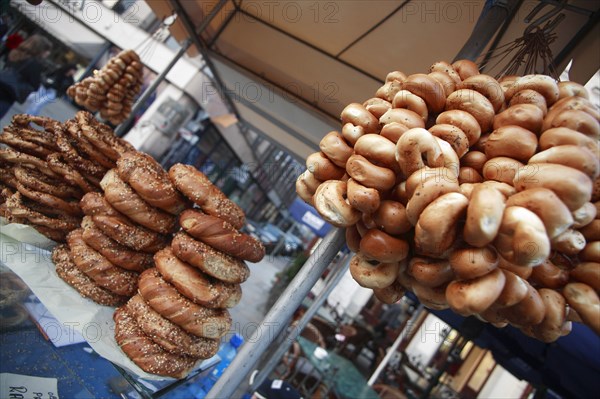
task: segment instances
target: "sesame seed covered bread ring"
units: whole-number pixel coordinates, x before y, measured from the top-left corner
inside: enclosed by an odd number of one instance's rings
[[[235,203],[227,198],[204,174],[192,166],[181,164],[176,164],[171,167],[169,171],[169,177],[178,190],[202,209],[206,213],[220,218],[226,221],[236,229],[243,227],[245,223],[245,216],[243,210]]]
[[[66,183],[65,181],[51,178],[44,174],[34,169],[33,169],[18,166],[13,169],[16,180],[25,186],[33,190],[42,192],[64,199],[80,198],[83,192],[78,188]]]
[[[147,304],[141,295],[137,294],[127,302],[126,307],[135,320],[139,328],[156,343],[169,352],[181,355],[185,355],[203,359],[209,358],[213,356],[217,353],[219,346],[219,340],[195,336],[188,333],[183,329],[162,316]]]
[[[3,163],[17,164],[26,167],[30,168],[35,169],[45,174],[50,177],[56,178],[60,176],[48,167],[48,163],[41,159],[31,155],[14,150],[11,148],[0,148],[0,160]]]
[[[99,253],[115,265],[130,271],[141,272],[153,266],[153,257],[149,254],[133,250],[122,245],[112,239],[102,232],[94,223],[91,216],[85,216],[80,224],[83,229],[82,238],[86,244]]]
[[[147,270],[140,275],[139,282],[139,292],[147,303],[151,307],[160,314],[189,333],[200,337],[213,338],[218,338],[226,334],[229,330],[231,326],[231,317],[226,309],[216,309],[204,307],[194,303],[178,292],[176,288],[163,279],[156,268],[152,268]]]
[[[355,254],[351,260],[349,269],[352,276],[360,286],[368,288],[384,288],[393,284],[397,277],[399,269],[399,266],[397,262],[387,263],[370,262],[359,254]]]
[[[115,294],[101,287],[85,274],[77,268],[72,259],[67,246],[63,244],[55,247],[52,253],[52,260],[56,267],[56,272],[58,276],[75,289],[84,297],[90,299],[99,304],[107,306],[118,306],[126,302],[127,297]]]
[[[51,209],[57,209],[69,215],[76,216],[81,216],[82,212],[79,206],[78,200],[65,200],[56,196],[39,191],[33,190],[17,181],[16,185],[19,192],[24,196]]]
[[[69,165],[65,160],[62,154],[58,153],[50,154],[46,159],[47,161],[47,167],[55,174],[52,176],[60,176],[71,185],[78,186],[83,192],[92,192],[99,191],[99,185],[83,176],[79,171]]]
[[[167,245],[167,238],[160,234],[142,227],[121,216],[107,215],[99,214],[92,216],[93,223],[108,236],[115,240],[120,244],[135,250],[147,253],[154,253],[160,249]]]
[[[163,234],[171,233],[175,229],[176,223],[176,217],[157,209],[147,203],[126,183],[120,179],[116,169],[112,169],[105,174],[100,183],[103,190],[105,199],[117,210],[141,225],[153,231]]]
[[[184,199],[174,186],[170,179],[168,174],[157,161],[149,155],[141,152],[127,152],[121,156],[117,163],[117,171],[121,179],[130,185],[141,198],[149,204],[165,211],[176,216],[187,207]]]
[[[17,150],[33,156],[35,156],[43,159],[44,158],[51,153],[55,151],[47,147],[34,142],[29,141],[18,133],[13,131],[9,128],[5,128],[0,135],[0,142],[9,146]]]
[[[137,287],[137,281],[138,273],[131,272],[114,265],[101,255],[89,247],[82,239],[83,229],[75,229],[67,237],[67,241],[75,264],[80,270],[94,280],[100,286],[116,294],[130,297],[135,294]]]
[[[191,236],[218,250],[237,258],[253,262],[259,262],[265,256],[265,249],[261,242],[251,236],[241,233],[227,222],[215,216],[205,214],[196,210],[189,209],[180,214],[179,221],[181,226]]]
[[[355,224],[361,218],[361,213],[350,205],[347,200],[347,183],[339,180],[331,180],[325,182],[319,186],[313,198],[315,207],[322,217],[331,224],[337,227],[346,227]]]
[[[248,266],[242,261],[233,257],[218,251],[200,241],[194,239],[185,233],[179,232],[174,237],[171,244],[171,248],[174,254],[181,260],[201,270],[205,273],[222,281],[229,283],[233,283],[240,284],[248,279],[250,272]]]
[[[192,369],[198,360],[189,356],[183,356],[174,354],[167,351],[144,334],[135,321],[133,317],[125,307],[121,307],[116,310],[113,316],[115,323],[115,339],[122,351],[137,365],[143,370],[149,373],[176,378],[184,378]]]
[[[32,209],[35,203],[34,202],[23,197],[19,191],[8,197],[5,203],[7,209],[10,213],[12,217],[27,221],[35,225],[57,230],[68,231],[76,229],[79,225],[80,219],[77,217],[69,215],[63,215],[49,216],[39,211],[43,209]]]
[[[214,308],[230,308],[236,305],[241,298],[241,289],[239,285],[235,284],[228,284],[217,280],[205,274],[198,269],[178,259],[173,253],[169,247],[161,250],[154,255],[155,264],[162,277],[168,282],[174,285],[180,293],[198,305]]]
[[[414,128],[405,132],[400,138],[397,143],[396,150],[396,159],[404,175],[409,176],[416,171],[426,166],[434,168],[443,166],[444,160],[441,149],[438,143],[430,132],[422,128]]]

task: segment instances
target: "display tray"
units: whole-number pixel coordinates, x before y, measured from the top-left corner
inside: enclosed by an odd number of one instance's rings
[[[51,250],[57,244],[44,238],[40,240],[39,233],[29,226],[10,224],[1,226],[0,239],[0,263],[6,266],[22,279],[40,301],[67,331],[74,331],[80,334],[95,352],[115,365],[119,370],[131,374],[130,383],[135,379],[153,381],[176,382],[174,378],[159,376],[147,373],[140,368],[123,353],[115,340],[113,315],[115,308],[101,305],[83,297],[56,274],[55,267],[51,259]],[[195,375],[218,362],[218,356],[198,362],[189,376]],[[7,234],[16,234],[18,239]]]

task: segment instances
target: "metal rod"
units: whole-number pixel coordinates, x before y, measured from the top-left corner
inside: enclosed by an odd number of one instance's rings
[[[144,106],[149,97],[155,92],[159,84],[165,80],[166,76],[191,45],[191,40],[187,39],[174,57],[161,73],[155,78],[153,82],[144,92],[135,103],[127,119],[120,124],[115,130],[115,136],[122,137],[126,132],[126,130],[135,117],[136,113]]]
[[[250,388],[250,392],[254,392],[270,374],[282,357],[289,349],[300,333],[304,329],[345,274],[349,267],[351,255],[346,255],[341,265],[335,269],[334,273],[328,275],[324,288],[315,299],[298,322],[288,331],[275,352],[271,354],[267,362],[256,376],[253,383]]]
[[[368,385],[371,386],[376,382],[379,377],[381,373],[385,368],[401,343],[410,332],[412,328],[412,325],[424,310],[424,307],[421,303],[417,308],[406,325],[387,352],[385,356],[380,363],[368,381]]]
[[[229,0],[220,0],[213,8],[207,16],[202,22],[195,32],[197,35],[201,35],[206,28],[207,28],[210,23],[218,14],[222,8]]]
[[[325,237],[267,314],[255,332],[241,348],[239,353],[206,396],[210,399],[231,398],[234,392],[251,371],[261,356],[269,347],[285,326],[282,320],[288,320],[313,286],[318,280],[326,268],[345,243],[344,229],[333,228]]]

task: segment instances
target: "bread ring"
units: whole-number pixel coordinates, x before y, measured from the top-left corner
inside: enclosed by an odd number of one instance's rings
[[[481,135],[479,140],[474,145],[470,147],[470,150],[478,151],[486,153],[485,152],[485,145],[491,133],[489,132]]]
[[[33,156],[14,150],[10,148],[0,148],[0,159],[3,163],[18,164],[29,168],[36,169],[50,177],[56,178],[60,176],[58,175],[48,168],[48,164],[43,160]]]
[[[501,157],[503,156],[525,162],[535,154],[538,142],[536,135],[528,130],[517,126],[510,125],[501,127],[493,131],[490,136],[485,145],[485,153],[488,158]]]
[[[516,274],[507,270],[501,269],[505,277],[505,285],[502,292],[495,302],[494,306],[503,307],[508,307],[513,306],[523,300],[529,291],[529,285],[520,277]]]
[[[406,125],[396,122],[392,122],[383,126],[380,132],[380,136],[385,138],[389,140],[393,143],[396,144],[401,136],[409,129]]]
[[[107,125],[99,123],[89,112],[81,111],[76,113],[75,118],[84,136],[102,153],[110,159],[116,162],[123,153],[130,151],[135,151],[134,147],[126,141],[115,136],[113,131]]]
[[[523,282],[528,286],[528,291],[523,299],[515,305],[503,308],[499,310],[499,313],[509,321],[511,325],[516,327],[531,326],[541,323],[545,314],[545,306],[538,291],[525,281]]]
[[[65,200],[82,198],[82,191],[78,188],[68,184],[61,180],[51,178],[36,170],[18,166],[13,168],[15,179],[23,185],[33,190],[43,192]]]
[[[387,263],[398,262],[406,258],[408,254],[409,248],[408,244],[405,240],[394,237],[378,229],[369,229],[363,236],[360,242],[360,252],[366,260],[375,260],[382,263]]]
[[[450,144],[446,141],[438,137],[434,136],[434,138],[437,142],[442,152],[442,156],[444,161],[444,167],[452,172],[452,180],[456,180],[459,174],[460,168],[460,162],[459,158],[457,154]]]
[[[384,85],[377,89],[375,96],[391,103],[396,93],[401,90],[401,80],[394,79],[396,80],[386,81]]]
[[[188,333],[183,329],[162,316],[150,307],[138,293],[130,299],[125,306],[127,310],[135,320],[138,327],[142,330],[144,334],[150,338],[156,343],[169,352],[181,355],[202,359],[206,359],[215,355],[219,348],[219,340],[195,336]]]
[[[413,292],[418,299],[421,304],[426,307],[430,309],[437,310],[443,310],[449,308],[448,302],[446,298],[446,294],[447,284],[437,287],[429,287],[414,281],[411,288]]]
[[[527,280],[532,275],[533,267],[526,267],[520,266],[510,262],[504,259],[500,254],[498,258],[499,260],[498,267],[504,270],[509,271],[515,274],[524,280]]]
[[[373,164],[387,168],[394,171],[399,169],[398,165],[395,158],[396,147],[394,143],[388,139],[380,135],[374,134],[366,134],[357,140],[354,146],[355,153],[364,157]]]
[[[462,81],[461,77],[451,64],[445,61],[438,61],[430,66],[429,71],[432,72],[440,72],[445,74],[451,78],[453,82],[457,85]]]
[[[452,110],[456,109],[465,111],[471,114],[477,121],[481,128],[482,133],[488,132],[492,127],[495,114],[494,107],[488,99],[480,93],[476,91],[468,89],[461,89],[452,93],[446,100],[446,110]]]
[[[466,219],[463,234],[464,240],[470,245],[481,248],[491,243],[498,233],[503,218],[503,214],[505,207],[505,198],[503,194],[492,186],[486,185],[479,185],[474,188],[469,200]]]
[[[153,207],[147,203],[126,183],[121,180],[118,175],[115,168],[106,173],[100,184],[104,191],[104,195],[107,201],[117,210],[141,225],[153,231],[164,234],[169,234],[175,229],[176,223],[176,218],[172,215],[168,214]]]
[[[395,303],[401,299],[405,294],[406,290],[398,282],[394,282],[393,284],[387,287],[383,288],[376,288],[372,290],[376,298],[380,301],[387,304],[391,304]]]
[[[529,159],[529,164],[542,163],[551,163],[565,165],[581,171],[587,175],[592,179],[596,179],[600,173],[600,164],[597,156],[591,151],[586,148],[575,145],[559,145],[536,154]]]
[[[303,180],[309,190],[314,194],[314,192],[322,182],[315,178],[314,174],[312,174],[309,170],[305,170],[299,177],[299,179]]]
[[[382,126],[382,130],[386,125],[393,123],[399,123],[409,128],[417,128],[415,127],[423,128],[425,127],[425,123],[421,117],[415,112],[407,109],[399,108],[392,108],[385,113],[379,120],[379,121]]]
[[[464,80],[472,76],[479,74],[479,68],[476,63],[470,60],[466,59],[462,59],[454,62],[452,66],[459,75],[462,80]]]
[[[355,253],[359,252],[360,248],[360,239],[362,238],[355,224],[346,228],[345,234],[346,244],[348,248],[351,251]]]
[[[542,94],[534,90],[529,89],[525,89],[520,91],[513,95],[510,101],[509,105],[509,109],[516,105],[523,104],[530,104],[534,105],[539,108],[542,112],[544,117],[547,115],[548,109],[545,98]]]
[[[444,88],[440,82],[425,74],[411,74],[400,84],[401,90],[407,90],[424,100],[427,105],[428,110],[433,113],[438,113],[444,110],[446,98]]]
[[[537,163],[522,167],[518,172],[514,180],[514,187],[519,191],[535,187],[544,187],[553,190],[571,211],[575,211],[591,200],[592,187],[593,187],[591,179],[581,171],[567,166],[557,164]]]
[[[408,219],[411,224],[416,225],[420,215],[430,203],[442,195],[452,192],[459,192],[459,187],[457,179],[448,179],[428,178],[419,186],[415,189],[414,193],[410,198],[406,206],[406,214]]]
[[[466,212],[469,201],[465,196],[457,192],[452,192],[440,196],[427,205],[419,217],[415,227],[415,234],[414,239],[415,249],[418,254],[435,258],[444,257],[455,242],[456,238],[457,228],[459,221]]]
[[[557,128],[552,128],[545,131],[539,138],[539,146],[541,150],[546,150],[552,147],[562,145],[574,145],[584,147],[596,154],[600,151],[598,141],[590,137],[571,129],[563,127],[559,127]]]
[[[49,228],[53,230],[68,231],[76,229],[79,225],[80,221],[78,217],[67,215],[62,215],[50,216],[40,212],[41,209],[32,209],[32,205],[36,202],[28,201],[23,197],[19,191],[6,198],[5,206],[12,218],[20,219],[21,221],[38,226]]]
[[[347,183],[347,199],[349,204],[354,208],[366,214],[370,214],[376,211],[380,206],[380,195],[378,189],[366,187],[351,178]]]
[[[590,101],[582,97],[567,97],[557,101],[549,110],[544,120],[542,131],[544,131],[550,128],[553,120],[556,116],[566,110],[580,110],[586,112],[597,120],[600,120],[600,115]]]
[[[399,202],[388,200],[382,200],[378,209],[372,214],[373,221],[378,228],[391,235],[399,235],[408,232],[412,227],[406,216],[406,208]]]
[[[332,131],[323,137],[319,145],[321,152],[325,154],[329,160],[330,160],[339,167],[345,168],[347,160],[353,153],[353,149],[345,141],[342,135],[336,131]]]
[[[502,292],[505,284],[506,279],[504,273],[499,269],[496,268],[483,276],[464,281],[455,280],[449,283],[446,289],[446,299],[451,309],[458,314],[465,316],[481,313],[487,309],[495,302]]]
[[[512,185],[515,178],[519,172],[524,166],[522,163],[512,158],[506,157],[495,157],[490,159],[484,164],[483,171],[483,177],[488,181],[495,181],[507,184]]]
[[[109,91],[106,95],[107,100],[116,103],[124,101],[125,93],[118,93],[113,91]]]
[[[332,180],[336,180],[340,179],[345,174],[345,170],[335,165],[326,155],[321,152],[317,152],[312,154],[307,157],[306,162],[307,169],[319,180],[323,181]]]
[[[214,308],[230,308],[236,305],[241,298],[241,289],[239,285],[235,284],[228,284],[214,279],[203,273],[198,269],[181,261],[174,255],[169,247],[165,247],[154,255],[155,264],[162,277],[168,282],[174,285],[180,293],[198,305]]]
[[[43,159],[48,155],[52,153],[54,150],[47,147],[34,142],[29,141],[20,135],[14,132],[7,128],[5,128],[0,136],[0,142],[14,149],[33,156],[38,157]]]
[[[303,176],[307,173],[311,172],[307,170],[301,175],[299,177],[296,181],[295,188],[296,192],[301,199],[308,204],[314,207],[313,197],[314,193],[309,187],[305,181]]]
[[[174,237],[171,244],[171,249],[174,255],[181,260],[199,269],[203,272],[223,282],[235,284],[240,284],[248,279],[250,272],[248,266],[242,261],[233,257],[218,251],[207,245],[199,241],[195,240],[183,232],[179,232]]]
[[[315,207],[321,216],[328,222],[337,227],[346,227],[355,224],[360,218],[360,212],[352,207],[347,201],[347,183],[343,181],[335,180],[325,182],[319,186],[313,198]]]
[[[573,109],[571,110],[565,110],[557,114],[552,120],[551,127],[566,127],[584,134],[598,140],[600,137],[600,124],[597,119],[584,111]]]
[[[600,263],[600,241],[591,241],[586,244],[583,250],[579,253],[579,257],[582,261]]]
[[[118,243],[103,233],[93,222],[91,216],[86,216],[81,223],[81,228],[83,228],[82,238],[85,243],[115,265],[127,270],[138,272],[142,272],[146,269],[153,267],[153,260],[152,255],[132,250]]]
[[[371,113],[374,117],[378,119],[390,109],[392,108],[392,104],[390,102],[378,97],[374,97],[366,101],[362,104],[365,109]]]
[[[504,104],[505,97],[503,89],[497,81],[491,76],[484,74],[477,74],[464,79],[460,85],[460,89],[469,89],[477,91],[486,97],[492,104],[495,112],[498,112]]]
[[[536,214],[526,208],[515,206],[510,206],[505,209],[498,235],[494,241],[496,248],[503,258],[519,266],[537,266],[547,259],[550,254],[550,241],[548,238],[546,230],[542,221]]]
[[[367,187],[374,188],[382,191],[386,191],[392,188],[395,184],[396,180],[396,176],[394,172],[387,168],[375,165],[363,156],[354,154],[348,160],[346,167],[347,173],[355,180]]]
[[[364,128],[365,133],[378,133],[380,129],[379,126],[379,122],[376,117],[367,110],[363,105],[356,103],[351,103],[345,107],[341,114],[341,120],[342,124],[351,123],[356,126],[360,126]]]
[[[583,235],[587,241],[600,241],[600,219],[595,219],[588,224],[583,227],[579,230]]]
[[[80,270],[95,281],[100,286],[116,294],[131,297],[137,290],[137,281],[138,273],[132,272],[121,268],[114,265],[101,255],[89,247],[85,243],[82,238],[83,229],[76,229],[68,234],[67,240],[74,263]]]
[[[219,338],[227,333],[230,329],[232,320],[227,309],[214,309],[201,306],[194,303],[179,293],[175,287],[165,281],[160,275],[156,268],[152,268],[147,270],[140,275],[139,282],[139,292],[149,306],[164,317],[180,327],[187,332],[200,337],[213,338]]]
[[[76,216],[83,215],[77,201],[68,201],[50,194],[34,190],[27,187],[18,181],[16,182],[17,189],[22,195],[51,209],[57,209],[69,215]]]
[[[83,134],[77,123],[72,120],[65,122],[65,132],[69,134],[76,143],[76,149],[82,157],[87,158],[91,161],[98,164],[106,170],[116,167],[116,163],[97,150],[87,138]]]
[[[414,278],[416,282],[427,287],[439,287],[449,282],[454,278],[454,274],[447,260],[439,260],[417,257],[412,257],[409,263],[407,273]]]
[[[351,123],[345,123],[342,128],[342,135],[352,146],[358,139],[358,138],[365,134],[365,129],[361,126],[356,126]]]
[[[597,292],[600,292],[600,263],[588,262],[583,262],[574,269],[570,271],[569,276],[573,279],[579,282],[585,283],[591,287]]]
[[[426,166],[433,168],[443,166],[444,160],[441,149],[434,136],[426,130],[421,128],[415,128],[407,131],[401,136],[396,146],[396,159],[401,169],[405,176],[409,176],[414,172]],[[427,166],[424,161],[426,159]]]
[[[469,142],[468,138],[464,132],[458,127],[450,124],[437,124],[428,129],[431,134],[449,143],[459,158],[460,158],[468,152],[469,146]]]
[[[450,254],[449,263],[458,280],[469,280],[486,275],[497,268],[499,262],[497,253],[492,247],[486,246],[487,247],[475,248],[468,248],[455,250]]]
[[[448,73],[440,71],[433,71],[428,74],[428,76],[436,80],[441,84],[444,89],[444,92],[446,97],[455,91],[458,83]],[[459,81],[460,83],[460,76]]]
[[[120,244],[135,250],[147,253],[153,253],[164,247],[167,243],[166,237],[133,223],[122,216],[105,215],[99,214],[92,216],[93,223],[108,236]]]
[[[580,316],[584,323],[588,326],[598,335],[600,335],[600,318],[598,318],[598,311],[600,307],[600,299],[595,291],[588,285],[576,282],[567,284],[562,291],[567,302]]]
[[[567,271],[561,269],[555,265],[548,259],[539,265],[533,268],[529,281],[536,286],[554,289],[559,289],[565,286],[568,282],[570,273]]]
[[[479,174],[483,174],[484,164],[488,161],[487,157],[484,152],[478,151],[469,151],[460,159],[460,163],[461,167],[470,167],[477,171]]]
[[[459,170],[458,180],[460,185],[467,183],[479,183],[483,182],[483,178],[478,171],[471,167],[465,167],[461,166]]]
[[[567,322],[566,317],[567,310],[565,298],[559,293],[553,290],[545,288],[539,290],[540,296],[545,306],[545,316],[541,323],[532,327],[533,335],[539,340],[546,343],[554,342],[562,336],[562,327]]]
[[[587,89],[582,85],[576,82],[570,81],[562,81],[558,82],[559,94],[559,99],[575,96],[576,97],[581,97],[589,100],[589,95]]]
[[[388,287],[396,281],[399,269],[398,263],[382,263],[374,262],[372,263],[359,254],[355,254],[350,261],[350,272],[354,280],[363,287],[372,289]]]
[[[134,50],[130,49],[125,49],[127,50],[123,50],[116,55],[116,57],[120,58],[127,64],[132,64],[137,63],[139,64],[140,59],[138,55]]]
[[[420,97],[407,90],[399,90],[395,95],[392,102],[392,108],[401,108],[410,110],[420,115],[423,120],[427,122],[428,116],[428,110],[427,105],[424,100]]]
[[[596,207],[593,203],[589,202],[578,209],[572,212],[574,222],[573,224],[573,228],[580,229],[584,229],[588,227],[588,225],[594,221],[598,215]],[[598,234],[600,240],[600,231]],[[585,239],[589,239],[587,235]]]
[[[561,253],[572,256],[577,255],[584,248],[586,244],[586,240],[582,233],[576,230],[568,229],[551,240],[552,249]]]
[[[493,124],[493,129],[497,129],[511,125],[515,125],[532,132],[536,134],[539,134],[542,128],[544,118],[543,111],[538,107],[532,104],[517,104],[506,109],[495,116]]]
[[[73,262],[67,245],[57,245],[52,252],[52,260],[56,267],[56,272],[59,277],[76,290],[78,291],[81,296],[88,298],[99,304],[107,306],[118,306],[123,304],[127,301],[127,297],[115,294],[101,287],[85,274],[79,270]]]
[[[559,90],[557,82],[550,76],[539,74],[535,75],[527,75],[517,78],[514,83],[507,90],[505,94],[506,100],[510,101],[515,94],[522,90],[531,89],[536,91],[543,95],[546,100],[548,106],[550,106],[558,100],[559,94]]]
[[[436,124],[447,124],[455,126],[464,132],[468,139],[469,146],[474,145],[479,139],[481,135],[481,128],[474,116],[467,112],[459,109],[454,109],[440,113],[436,119]]]
[[[168,352],[145,335],[137,325],[134,319],[125,307],[120,307],[115,312],[113,316],[115,323],[115,340],[123,352],[137,365],[143,370],[150,373],[165,376],[181,379],[188,375],[198,360],[189,356],[183,356]]]
[[[409,198],[406,191],[406,181],[403,181],[395,187],[392,191],[390,198],[393,200],[397,201],[403,205],[405,207],[408,202]]]
[[[411,174],[407,180],[403,184],[405,185],[404,189],[405,193],[404,195],[409,199],[413,197],[417,188],[419,187],[423,188],[427,180],[434,179],[437,181],[445,180],[458,183],[457,178],[450,169],[443,167],[434,168],[424,167]]]

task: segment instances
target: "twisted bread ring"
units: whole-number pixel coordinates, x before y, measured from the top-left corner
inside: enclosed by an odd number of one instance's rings
[[[22,195],[51,209],[56,209],[73,216],[81,216],[82,214],[78,201],[70,201],[62,199],[53,195],[31,189],[18,181],[16,182],[17,189]]]
[[[123,216],[117,216],[102,214],[92,216],[93,223],[108,236],[120,244],[135,250],[147,253],[154,253],[168,244],[166,237],[155,232],[151,231],[133,223]]]
[[[79,188],[65,183],[65,181],[51,178],[36,170],[18,166],[14,168],[14,176],[19,183],[33,190],[49,194],[59,198],[67,200],[74,198],[81,198],[82,192]]]
[[[5,205],[12,217],[25,220],[32,224],[58,231],[69,231],[75,229],[79,226],[80,222],[79,218],[68,215],[52,216],[48,216],[31,207],[31,202],[26,202],[19,191],[7,198]]]

